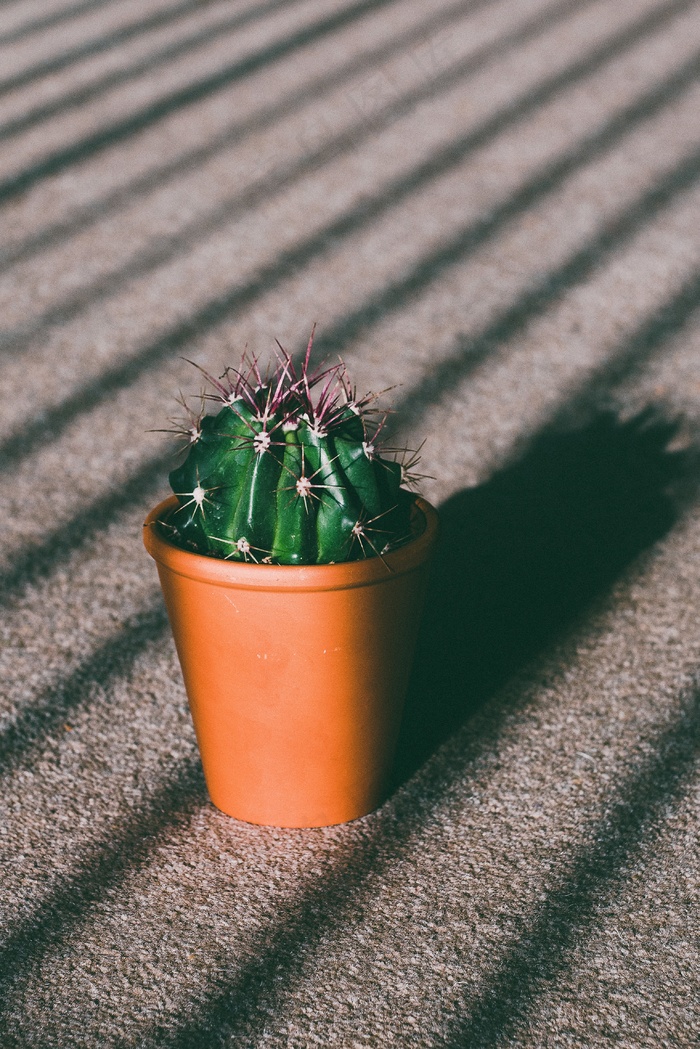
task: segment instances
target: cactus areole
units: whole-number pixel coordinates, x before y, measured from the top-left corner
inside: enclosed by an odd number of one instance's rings
[[[410,540],[416,454],[379,450],[385,417],[377,414],[375,394],[357,398],[342,363],[310,371],[313,331],[300,367],[279,344],[275,365],[264,374],[255,358],[244,357],[238,370],[229,368],[219,380],[203,372],[211,389],[202,396],[202,405],[213,402],[217,410],[210,414],[189,412],[185,428],[178,431],[187,438],[185,461],[168,476],[179,505],[161,524],[164,536],[177,545],[201,554],[223,559],[285,565],[329,564],[385,555]]]

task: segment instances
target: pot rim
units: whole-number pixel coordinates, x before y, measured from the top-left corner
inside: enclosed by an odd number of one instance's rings
[[[415,505],[424,522],[422,531],[412,540],[388,554],[355,561],[312,565],[275,565],[225,560],[185,550],[168,541],[159,531],[157,524],[177,503],[177,497],[173,495],[156,505],[144,521],[143,536],[145,548],[158,564],[179,575],[215,585],[245,589],[299,591],[344,589],[383,582],[415,570],[424,564],[431,555],[438,529],[438,513],[432,505],[420,497],[415,496]]]

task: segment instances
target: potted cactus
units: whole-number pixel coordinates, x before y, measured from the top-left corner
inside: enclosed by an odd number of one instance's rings
[[[204,373],[209,385],[199,413],[188,412],[185,459],[169,476],[174,495],[154,508],[144,524],[144,541],[157,566],[182,669],[210,796],[217,808],[249,822],[282,826],[315,826],[344,822],[373,810],[384,798],[405,694],[437,522],[435,510],[412,492],[417,456],[406,453],[403,458],[378,450],[385,419],[378,417],[375,395],[358,398],[341,363],[311,371],[312,334],[300,368],[279,344],[273,368],[263,373],[257,360],[248,358],[218,379]],[[204,412],[209,399],[215,411]]]

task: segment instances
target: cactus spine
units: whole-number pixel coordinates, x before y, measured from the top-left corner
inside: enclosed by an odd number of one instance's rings
[[[281,346],[273,373],[263,377],[256,361],[244,358],[240,370],[228,369],[219,381],[204,373],[214,390],[218,413],[192,416],[186,432],[189,448],[185,461],[168,477],[179,504],[164,524],[172,540],[200,553],[221,558],[292,565],[339,562],[382,555],[410,539],[412,495],[403,485],[413,480],[399,461],[379,454],[375,446],[384,421],[374,421],[374,395],[358,399],[350,388],[343,363],[310,373],[309,361],[313,340],[313,331],[298,374],[291,357]]]

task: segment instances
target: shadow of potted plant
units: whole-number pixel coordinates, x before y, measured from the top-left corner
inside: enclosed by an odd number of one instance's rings
[[[695,447],[671,449],[679,437],[679,424],[652,407],[624,421],[614,409],[593,407],[581,417],[561,419],[539,434],[527,451],[478,487],[458,491],[439,507],[441,525],[395,764],[396,784],[406,781],[465,720],[475,714],[503,684],[573,625],[636,557],[670,530],[695,483],[698,456]]]

